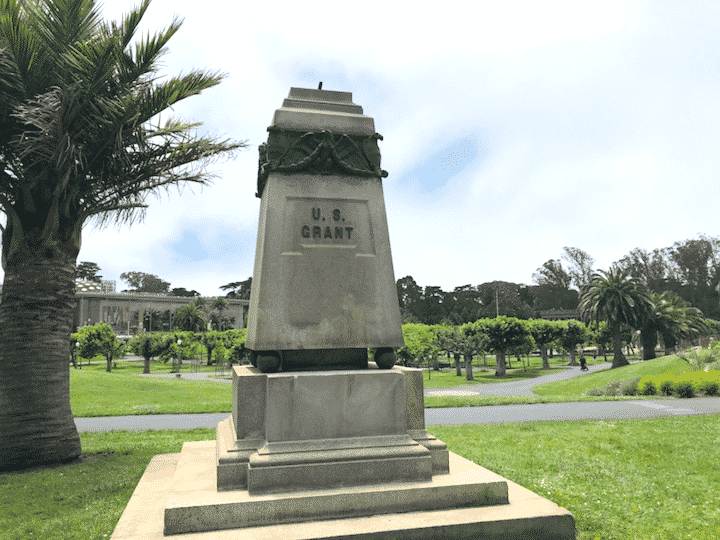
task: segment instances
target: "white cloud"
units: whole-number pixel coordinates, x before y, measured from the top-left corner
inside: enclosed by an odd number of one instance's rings
[[[425,9],[402,2],[339,3],[330,1],[274,4],[153,0],[142,29],[153,31],[168,24],[175,12],[186,19],[181,31],[170,41],[163,74],[177,74],[195,67],[224,71],[229,77],[218,87],[178,105],[174,112],[187,120],[203,121],[206,132],[249,142],[251,146],[231,161],[212,165],[216,184],[194,194],[185,191],[152,203],[144,224],[99,232],[86,229],[80,260],[97,261],[106,277],[116,278],[125,270],[147,271],[188,289],[216,295],[218,285],[247,278],[252,272],[259,204],[255,194],[258,145],[267,139],[266,128],[292,85],[350,91],[386,139],[379,144],[389,176],[384,182],[396,278],[410,274],[422,285],[454,286],[500,280],[530,283],[532,272],[549,258],[559,258],[563,246],[576,246],[596,257],[598,267],[606,267],[635,247],[654,249],[703,233],[720,236],[717,214],[720,144],[716,135],[720,106],[717,42],[720,12],[706,3],[584,2],[476,2],[471,13],[464,2],[450,1]],[[450,172],[450,162],[461,140],[477,141],[476,153]],[[126,2],[106,1],[105,13],[114,18],[127,8]],[[190,250],[196,241],[204,258],[194,261]]]

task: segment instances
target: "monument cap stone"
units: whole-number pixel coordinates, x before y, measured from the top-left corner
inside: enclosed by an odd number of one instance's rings
[[[329,130],[335,132],[356,135],[373,135],[375,131],[374,120],[370,117],[363,115],[362,107],[352,102],[352,92],[346,92],[298,88],[292,87],[281,108],[276,110],[271,127],[304,131]]]

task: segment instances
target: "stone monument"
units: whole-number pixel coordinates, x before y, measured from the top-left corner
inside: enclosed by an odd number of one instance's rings
[[[180,533],[187,540],[232,538],[323,539],[338,538],[394,539],[398,538],[575,539],[573,515],[557,505],[453,453],[425,430],[422,370],[394,366],[394,348],[403,344],[381,183],[383,176],[374,124],[352,100],[351,93],[293,88],[274,118],[267,144],[261,148],[257,191],[262,200],[246,345],[253,351],[253,366],[233,367],[232,414],[218,425],[216,441],[185,443],[181,454],[157,456],[149,465],[112,537],[117,540],[139,540]],[[368,362],[367,349],[373,349],[375,362]]]
[[[404,345],[392,261],[381,179],[388,174],[380,168],[379,134],[375,132],[374,119],[364,115],[362,107],[353,103],[349,92],[291,88],[289,95],[274,115],[267,142],[260,147],[257,196],[262,198],[248,322],[246,347],[252,351],[252,363],[264,372],[306,369],[366,368],[368,349],[375,349],[374,360],[380,368],[391,368],[395,362],[394,348]]]

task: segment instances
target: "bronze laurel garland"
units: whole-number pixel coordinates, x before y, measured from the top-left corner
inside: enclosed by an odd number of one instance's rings
[[[269,134],[268,141],[259,146],[259,160],[257,197],[261,197],[270,172],[329,174],[342,174],[358,176],[384,178],[389,174],[380,168],[381,157],[377,141],[384,139],[377,133],[370,136],[341,134],[335,134],[327,130],[316,132],[291,131],[272,126],[268,128]]]

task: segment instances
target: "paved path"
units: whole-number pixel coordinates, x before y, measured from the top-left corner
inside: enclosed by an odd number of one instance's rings
[[[425,389],[424,394],[428,396],[533,396],[532,388],[536,385],[568,379],[609,368],[611,363],[604,363],[590,366],[587,372],[580,371],[580,367],[564,367],[558,372],[529,379],[505,382],[465,385],[453,388],[437,389]],[[213,372],[182,372],[181,377],[186,380],[200,380],[231,384],[231,379],[215,378]],[[175,378],[177,374],[169,373],[138,375],[144,377]]]
[[[489,424],[529,422],[534,421],[600,420],[633,419],[698,415],[703,414],[720,414],[720,397],[705,398],[600,402],[582,402],[454,408],[441,408],[425,409],[426,425]],[[228,417],[229,413],[210,414],[150,415],[110,417],[82,418],[74,419],[79,431],[84,432],[168,430],[177,430],[197,428],[216,428],[219,422]]]
[[[596,364],[588,367],[588,371],[584,372],[579,367],[565,367],[558,372],[533,378],[507,382],[467,385],[459,387],[442,389],[425,389],[425,396],[533,396],[532,388],[537,385],[563,380],[610,368],[611,363]]]

